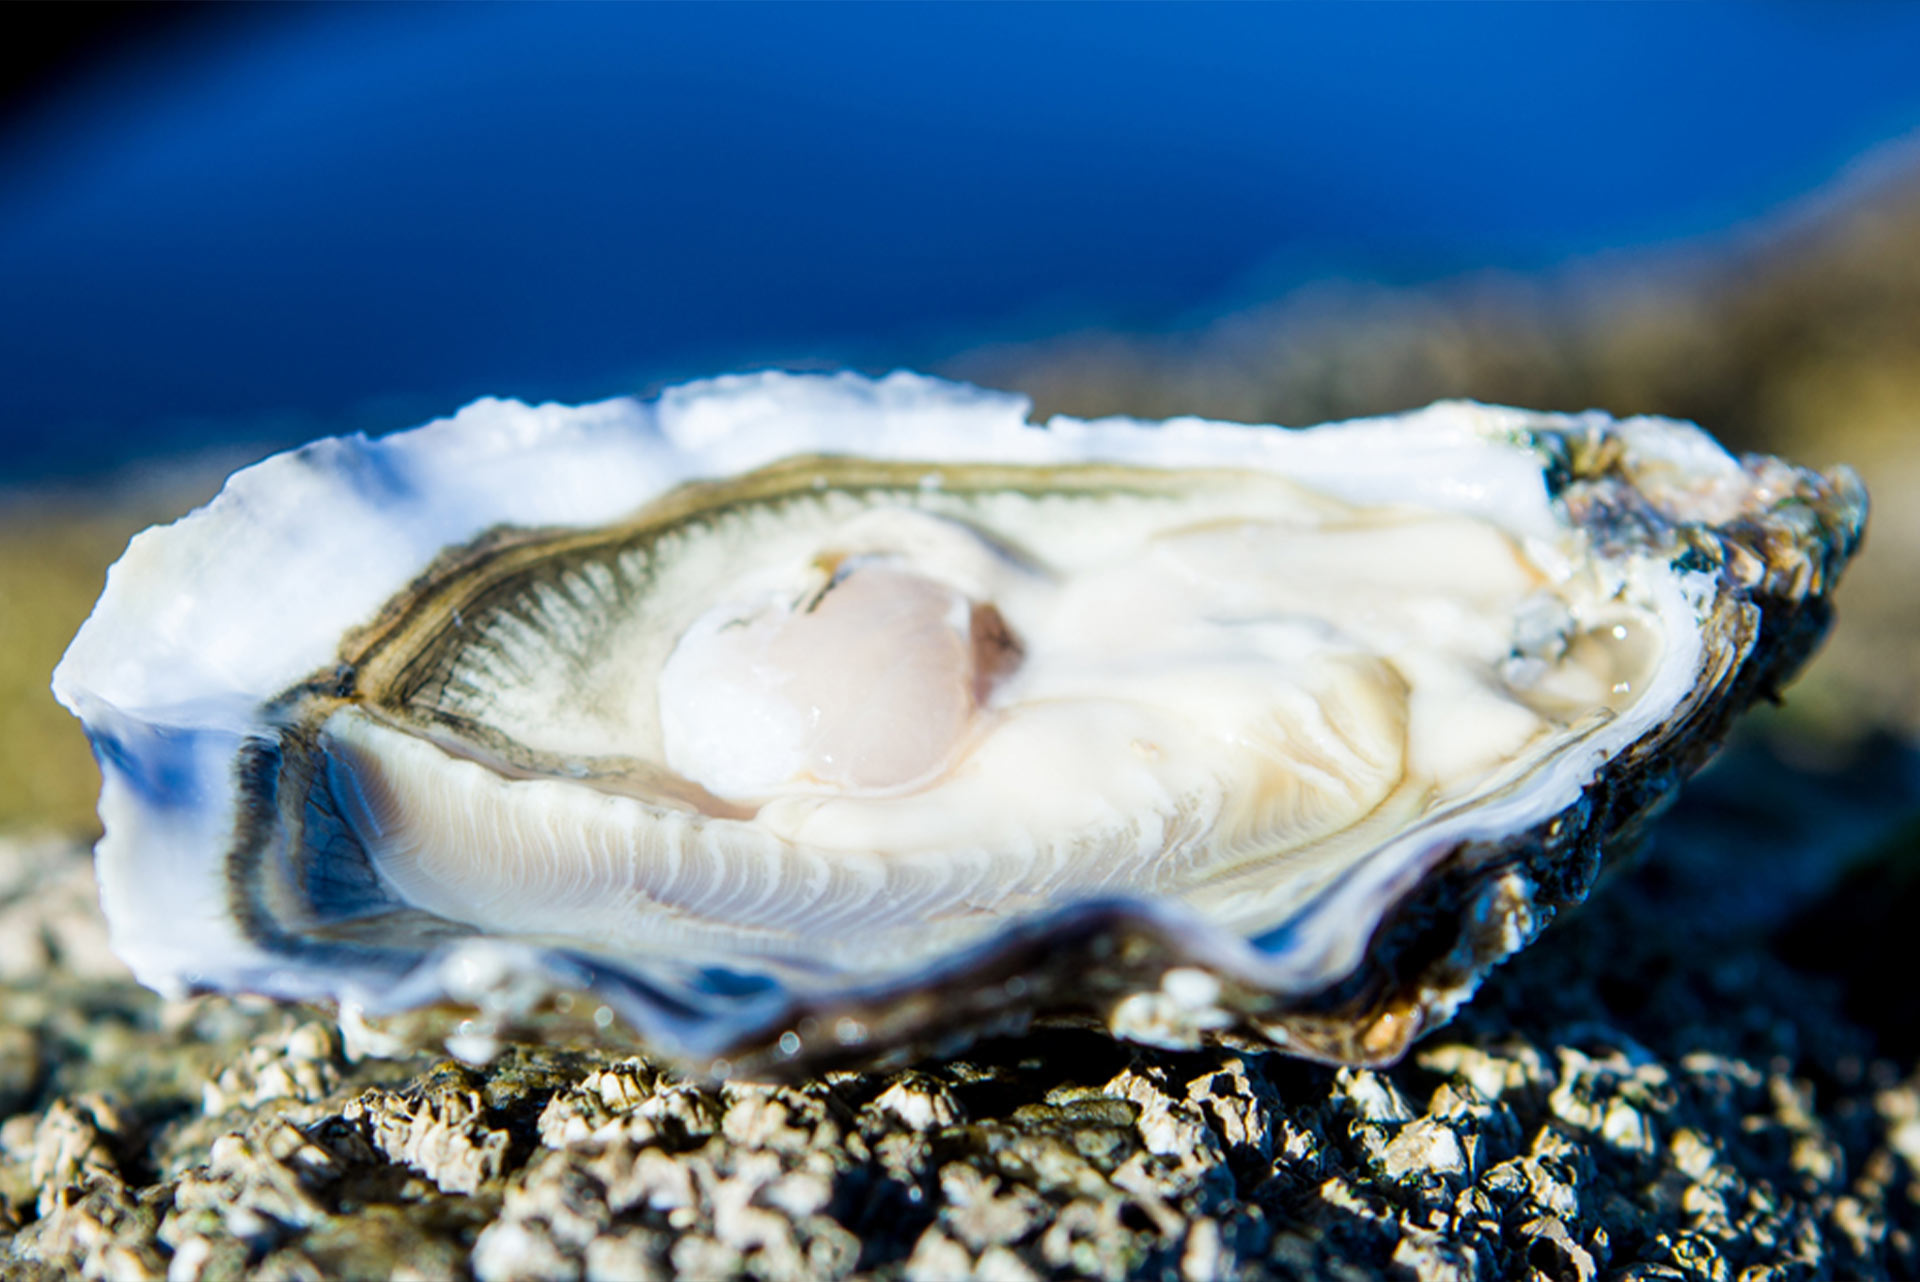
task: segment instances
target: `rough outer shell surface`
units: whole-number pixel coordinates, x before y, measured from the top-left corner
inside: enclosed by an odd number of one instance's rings
[[[135,538],[54,677],[56,696],[85,723],[103,771],[100,882],[117,949],[161,992],[242,991],[335,1003],[357,1018],[450,1002],[502,1036],[585,995],[661,1052],[710,1067],[761,1069],[926,1054],[1039,1015],[1099,1018],[1120,1035],[1166,1044],[1237,1038],[1336,1061],[1391,1061],[1591,884],[1600,862],[1711,752],[1737,711],[1789,679],[1826,629],[1833,583],[1861,537],[1866,499],[1854,476],[1729,455],[1692,425],[1443,403],[1412,414],[1298,430],[1185,420],[1029,423],[1024,399],[921,378],[755,374],[576,409],[487,400],[412,432],[321,441],[239,472],[206,508]]]

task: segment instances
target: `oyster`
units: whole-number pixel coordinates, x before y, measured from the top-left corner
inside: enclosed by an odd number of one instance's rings
[[[1391,1060],[1591,883],[1600,858],[1707,756],[1737,710],[1788,679],[1825,629],[1830,588],[1860,538],[1866,500],[1853,476],[1729,456],[1695,427],[1662,420],[1548,415],[1465,404],[1302,431],[1180,420],[1028,423],[1023,399],[920,378],[757,374],[577,409],[487,401],[410,433],[322,441],[239,472],[207,508],[134,540],[54,677],[57,697],[84,721],[103,769],[101,881],[116,944],[143,981],[163,991],[244,990],[380,1013],[453,999],[508,1022],[561,992],[588,991],[664,1053],[752,1066],[917,1053],[1040,1013],[1089,1014],[1146,1041],[1245,1038],[1343,1062]]]

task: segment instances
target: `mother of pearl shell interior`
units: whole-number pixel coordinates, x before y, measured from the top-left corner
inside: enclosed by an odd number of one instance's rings
[[[387,886],[413,906],[496,933],[587,941],[631,955],[759,955],[775,966],[885,970],[1040,906],[1117,894],[1173,895],[1243,933],[1280,922],[1386,837],[1514,787],[1540,761],[1568,752],[1636,698],[1662,648],[1658,619],[1599,580],[1570,547],[1526,541],[1471,515],[1341,502],[1268,475],[1220,471],[934,466],[812,458],[669,494],[620,527],[593,532],[509,532],[432,573],[359,659],[361,699],[324,720],[325,786]]]

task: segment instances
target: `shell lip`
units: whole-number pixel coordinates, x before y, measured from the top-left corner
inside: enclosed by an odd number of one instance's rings
[[[1583,877],[1536,873],[1548,828],[1590,803],[1594,777],[1572,779],[1556,809],[1531,815],[1522,833],[1456,832],[1411,855],[1384,883],[1351,868],[1285,923],[1250,941],[1173,902],[1125,897],[1083,900],[1020,919],[907,977],[796,995],[761,977],[721,970],[666,981],[585,951],[493,938],[355,954],[351,966],[278,954],[220,916],[229,888],[197,855],[233,824],[237,784],[222,751],[262,734],[262,704],[333,665],[343,628],[363,624],[440,550],[485,533],[465,507],[514,481],[517,463],[564,437],[585,454],[529,486],[508,524],[577,526],[631,506],[633,489],[730,469],[792,445],[767,425],[799,401],[804,448],[851,415],[857,439],[883,452],[911,449],[886,437],[905,415],[929,408],[947,424],[932,434],[965,459],[1012,451],[1039,460],[1070,456],[1096,437],[1125,459],[1191,442],[1291,450],[1309,472],[1334,449],[1372,449],[1418,422],[1421,445],[1386,466],[1416,472],[1434,449],[1472,449],[1494,440],[1525,445],[1541,499],[1586,515],[1600,537],[1634,538],[1647,527],[1705,529],[1695,580],[1703,593],[1756,613],[1744,652],[1719,676],[1748,698],[1783,681],[1825,628],[1826,593],[1861,539],[1866,495],[1843,468],[1820,479],[1770,460],[1736,462],[1693,427],[1445,404],[1400,419],[1260,437],[1241,427],[1178,419],[1156,427],[1059,419],[1035,429],[1023,400],[900,375],[877,381],[754,374],[676,390],[649,404],[614,402],[577,411],[491,402],[399,437],[322,442],[239,474],[206,511],[136,539],[55,675],[55,694],[86,723],[103,768],[102,898],[141,980],[162,988],[238,988],[394,1011],[451,997],[511,1018],[554,989],[600,993],[652,1043],[694,1060],[812,1064],[940,1039],[940,1024],[991,1026],[1046,1007],[1113,1009],[1144,992],[1163,992],[1170,971],[1204,970],[1223,986],[1214,1007],[1289,1049],[1333,1059],[1379,1059],[1397,1044],[1333,1025],[1391,1019],[1400,1048],[1536,927]],[[341,505],[348,546],[326,548],[325,562],[370,561],[371,573],[338,599],[303,583],[300,595],[330,603],[317,621],[301,614],[286,626],[313,633],[270,662],[255,652],[280,600],[244,601],[230,582],[208,585],[220,609],[163,597],[141,574],[181,574],[224,544],[284,546],[290,503],[273,500],[283,485],[297,496],[331,492]],[[1465,963],[1381,997],[1359,970],[1419,890],[1454,895]],[[462,494],[416,529],[395,526],[436,452],[457,446],[481,459]],[[1649,750],[1674,777],[1697,764],[1732,713],[1726,707]],[[1369,910],[1336,961],[1309,927],[1352,897]],[[1221,1029],[1173,996],[1134,1024],[1170,1019],[1170,1037]],[[1611,833],[1620,826],[1609,811],[1573,825]],[[244,621],[235,640],[216,632],[225,610]],[[769,1037],[792,1031],[800,1049],[783,1055]],[[1603,456],[1606,441],[1625,441],[1638,455]],[[329,568],[298,547],[302,569]],[[1635,466],[1652,478],[1616,485]]]

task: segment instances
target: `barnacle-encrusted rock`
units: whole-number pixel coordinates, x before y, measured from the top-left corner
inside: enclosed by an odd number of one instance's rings
[[[1541,946],[1530,965],[1501,972],[1465,1017],[1392,1070],[1328,1069],[1270,1053],[1157,1051],[1057,1027],[909,1072],[845,1072],[797,1086],[714,1084],[621,1056],[516,1047],[482,1070],[430,1059],[350,1062],[316,1024],[215,999],[163,1012],[153,997],[123,997],[99,981],[58,1007],[0,986],[0,1021],[59,1049],[25,1110],[0,1123],[0,1272],[24,1278],[430,1277],[619,1279],[691,1275],[765,1278],[1140,1276],[1509,1278],[1903,1277],[1920,1270],[1920,1084],[1841,1017],[1833,989],[1662,896],[1664,864],[1647,862]],[[1768,831],[1739,823],[1731,867],[1766,869]],[[1752,791],[1723,789],[1712,813],[1727,813]],[[1615,1011],[1600,994],[1621,983],[1633,996]],[[312,1065],[334,1084],[313,1097]]]

